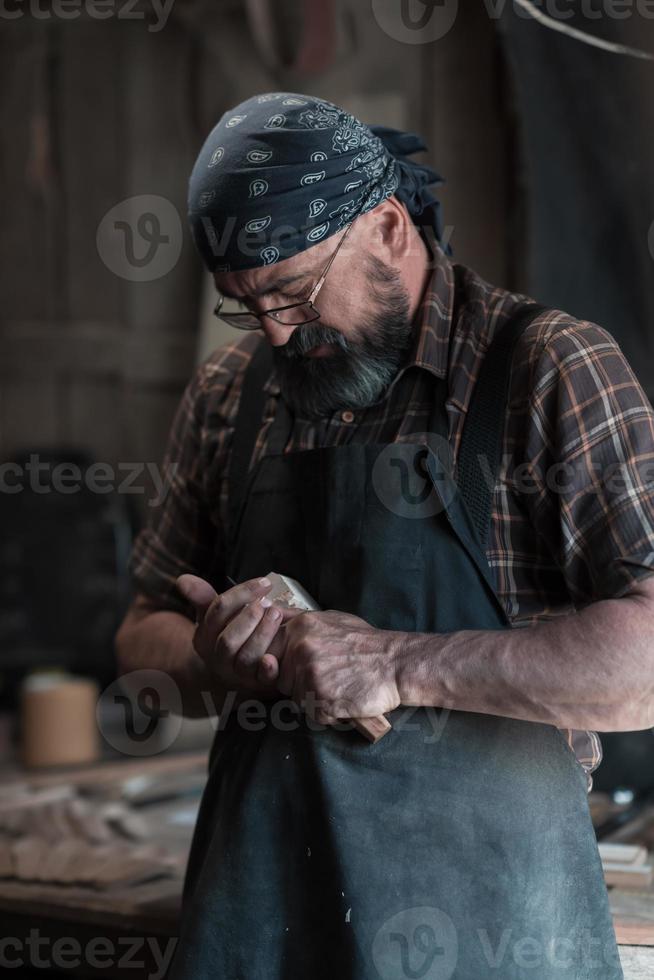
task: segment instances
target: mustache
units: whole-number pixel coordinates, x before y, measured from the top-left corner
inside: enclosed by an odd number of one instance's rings
[[[283,360],[292,361],[302,357],[313,348],[322,344],[331,344],[347,352],[351,351],[351,346],[343,335],[336,330],[324,324],[315,324],[311,323],[298,325],[285,345],[275,348],[275,354]]]

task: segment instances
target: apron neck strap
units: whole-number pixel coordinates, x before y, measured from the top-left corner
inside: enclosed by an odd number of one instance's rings
[[[228,476],[228,533],[231,539],[237,526],[241,507],[245,503],[249,471],[257,437],[262,425],[263,417],[267,394],[263,387],[272,372],[272,354],[270,344],[263,337],[254,353],[244,374],[233,435]]]
[[[504,429],[512,361],[515,345],[525,329],[534,319],[548,308],[537,303],[521,304],[494,337],[484,357],[478,377],[475,383],[465,421],[457,458],[457,483],[484,550],[489,533],[493,494],[500,468]]]

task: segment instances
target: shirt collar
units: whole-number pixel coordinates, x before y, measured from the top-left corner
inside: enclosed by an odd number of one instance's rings
[[[402,367],[379,401],[383,401],[397,381],[406,371],[413,367],[423,368],[440,378],[445,378],[447,373],[449,343],[452,321],[454,297],[454,273],[452,264],[444,254],[439,254],[414,317],[413,340],[408,356]],[[271,374],[263,386],[263,391],[276,396],[281,393],[274,368]]]
[[[442,254],[435,263],[414,318],[414,340],[406,361],[398,375],[412,367],[419,367],[427,370],[441,378],[446,378],[448,363],[448,352],[452,321],[454,300],[454,273],[452,263]]]

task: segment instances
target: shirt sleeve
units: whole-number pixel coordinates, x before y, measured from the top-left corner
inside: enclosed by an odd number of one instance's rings
[[[570,596],[576,605],[622,595],[639,579],[654,572],[654,411],[615,339],[606,330],[592,323],[569,319],[549,330],[532,349],[527,412],[526,458],[533,483],[524,497],[533,525],[543,534],[563,574]]]
[[[203,426],[203,369],[200,368],[188,384],[177,408],[169,435],[163,465],[162,477],[163,485],[156,503],[149,511],[146,525],[135,540],[128,566],[134,588],[154,600],[162,608],[171,609],[192,617],[191,605],[179,594],[175,586],[176,577],[184,573],[192,573],[211,580],[217,550],[220,546],[220,533],[211,515],[204,493],[202,440]]]

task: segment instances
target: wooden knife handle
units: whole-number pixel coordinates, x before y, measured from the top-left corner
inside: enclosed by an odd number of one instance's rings
[[[368,718],[351,719],[353,726],[366,738],[373,744],[377,742],[387,734],[391,730],[392,726],[384,715]]]

